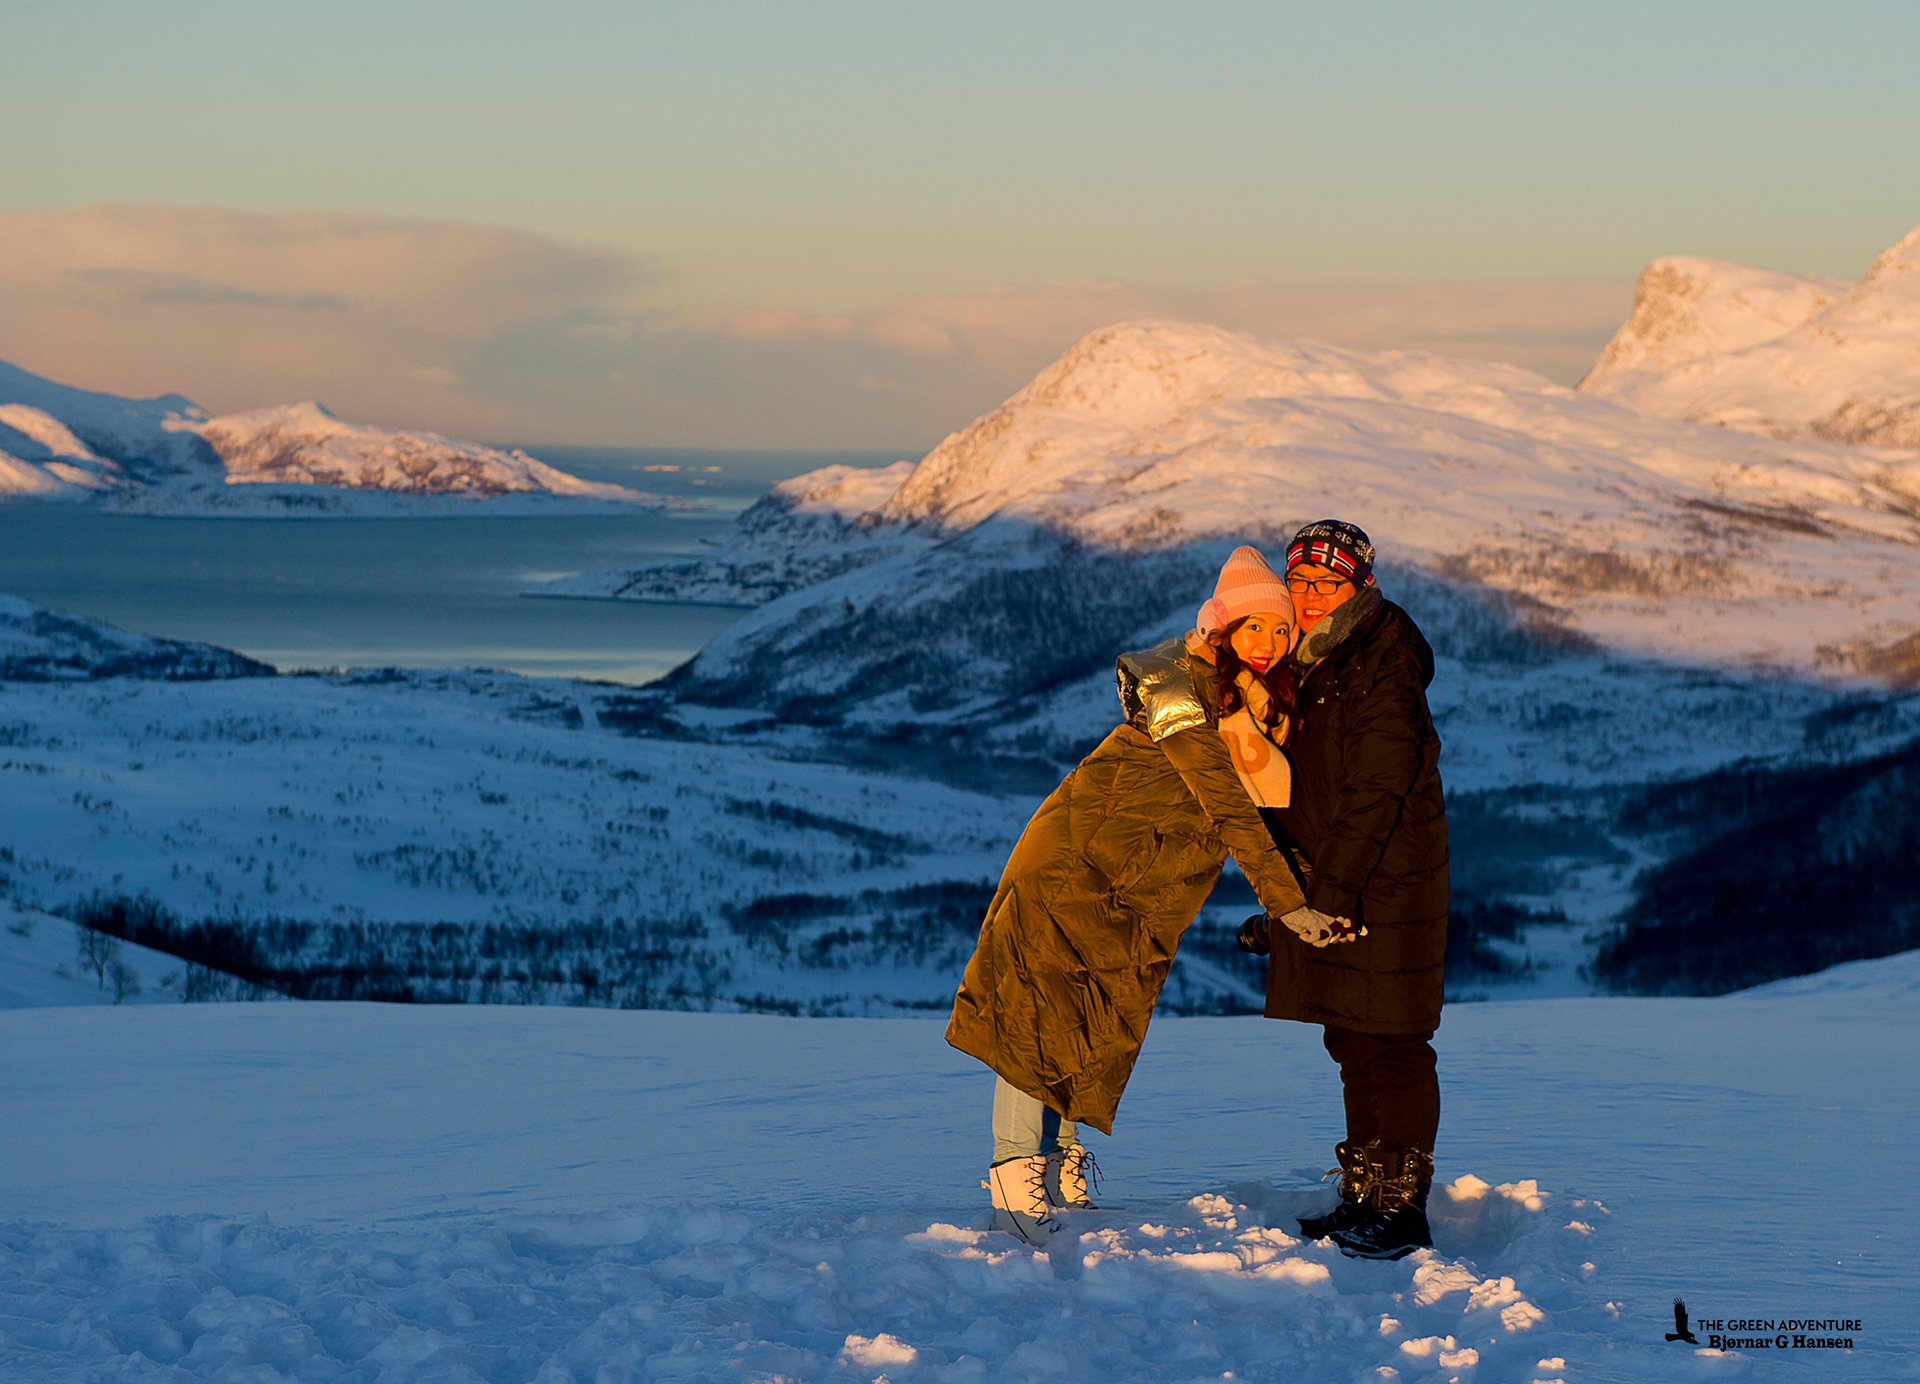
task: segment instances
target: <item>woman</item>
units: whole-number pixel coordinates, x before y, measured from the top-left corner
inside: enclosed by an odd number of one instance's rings
[[[1194,635],[1119,658],[1119,692],[1127,718],[1045,800],[1013,850],[957,995],[947,1040],[999,1074],[994,1104],[995,1151],[988,1178],[998,1226],[1036,1244],[1055,1231],[1054,1207],[1091,1206],[1092,1159],[1077,1138],[1078,1121],[1108,1133],[1181,936],[1210,894],[1229,853],[1236,859],[1268,914],[1318,946],[1337,937],[1331,921],[1306,908],[1300,887],[1258,812],[1288,802],[1290,771],[1278,747],[1285,737],[1294,686],[1282,662],[1294,643],[1294,615],[1284,584],[1255,549],[1242,546],[1228,558]]]

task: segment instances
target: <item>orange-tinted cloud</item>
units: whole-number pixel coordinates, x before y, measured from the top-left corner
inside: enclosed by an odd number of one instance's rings
[[[670,281],[644,260],[501,228],[328,213],[264,214],[209,208],[121,206],[0,215],[0,358],[78,385],[140,395],[179,390],[217,411],[318,397],[344,416],[500,440],[730,446],[923,448],[1005,397],[1085,331],[1125,318],[1177,316],[1274,336],[1307,336],[1368,348],[1402,347],[1512,361],[1569,382],[1580,375],[1628,310],[1632,281],[1603,277],[1418,283],[1232,284],[1173,289],[1099,280],[900,298],[883,306],[819,314],[772,308],[707,313],[673,300]]]

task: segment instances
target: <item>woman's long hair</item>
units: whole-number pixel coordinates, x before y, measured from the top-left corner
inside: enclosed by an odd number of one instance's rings
[[[1277,661],[1264,672],[1255,671],[1238,656],[1231,644],[1232,634],[1245,622],[1244,618],[1209,634],[1208,641],[1213,647],[1219,699],[1218,715],[1224,718],[1241,709],[1246,700],[1240,685],[1240,676],[1244,672],[1262,685],[1269,694],[1274,715],[1291,719],[1296,711],[1298,699],[1296,678],[1283,659]]]

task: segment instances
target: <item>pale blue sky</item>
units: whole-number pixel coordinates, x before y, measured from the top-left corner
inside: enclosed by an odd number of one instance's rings
[[[272,209],[356,210],[507,225],[646,255],[699,295],[816,308],[879,301],[893,294],[1100,275],[1161,283],[1633,271],[1656,253],[1697,252],[1850,276],[1920,215],[1920,9],[1915,3],[1024,4],[247,3],[8,5],[0,122],[10,133],[0,197],[13,210],[130,201]]]
[[[528,231],[564,246],[550,272],[602,285],[546,312],[415,332],[380,377],[441,389],[446,407],[363,391],[367,407],[456,426],[520,427],[506,394],[540,390],[515,363],[568,361],[567,389],[613,389],[629,374],[613,357],[527,334],[593,319],[602,337],[725,323],[728,336],[669,367],[698,373],[712,351],[745,351],[732,312],[859,313],[914,295],[964,295],[1098,277],[1161,290],[1213,290],[1237,280],[1366,282],[1526,276],[1630,276],[1655,255],[1700,254],[1851,278],[1920,216],[1920,3],[1124,3],[361,3],[0,3],[0,212],[46,213],[103,203],[359,213]],[[85,274],[124,267],[217,289],[374,302],[385,290],[271,274],[221,277],[234,252],[144,239],[117,261],[113,238],[30,222]],[[22,324],[0,347],[23,362],[135,387],[103,343],[124,320],[35,284],[10,300]],[[956,425],[1094,320],[1095,306],[1041,328],[1006,330],[1028,343],[937,407],[880,409],[858,440]],[[1557,337],[1559,356],[1522,361],[1573,376],[1625,303],[1588,285],[1586,307],[1459,330]],[[701,441],[697,420],[642,439],[645,425],[579,392],[573,440]],[[872,405],[898,384],[884,361],[844,359],[834,385],[818,381],[818,351],[780,389],[865,389]],[[227,386],[264,356],[255,343],[247,358],[177,382],[237,402],[281,385]],[[857,330],[809,319],[791,329],[846,356]],[[734,397],[758,365],[736,361],[698,387]],[[605,263],[568,260],[580,250],[614,251],[629,287],[608,289]],[[710,440],[749,446],[790,435],[772,423]],[[539,291],[515,249],[514,302]],[[1325,314],[1301,329],[1342,336]],[[633,363],[658,377],[656,352]]]

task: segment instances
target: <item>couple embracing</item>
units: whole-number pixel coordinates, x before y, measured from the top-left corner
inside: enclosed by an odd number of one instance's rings
[[[1380,593],[1369,539],[1356,525],[1327,519],[1302,528],[1287,548],[1284,578],[1251,546],[1233,552],[1190,634],[1118,660],[1123,721],[1045,800],[1012,852],[957,995],[947,1040],[997,1073],[989,1181],[997,1226],[1035,1244],[1053,1234],[1062,1211],[1092,1207],[1097,1169],[1077,1130],[1081,1122],[1108,1133],[1175,952],[1231,854],[1265,910],[1241,927],[1240,946],[1268,957],[1267,1016],[1319,1024],[1343,1085],[1347,1137],[1337,1144],[1340,1202],[1328,1215],[1301,1221],[1302,1231],[1362,1258],[1397,1258],[1432,1242],[1425,1213],[1440,1106],[1432,1037],[1440,1018],[1448,897],[1447,834],[1435,734],[1424,693],[1433,673],[1432,651],[1409,616]]]

